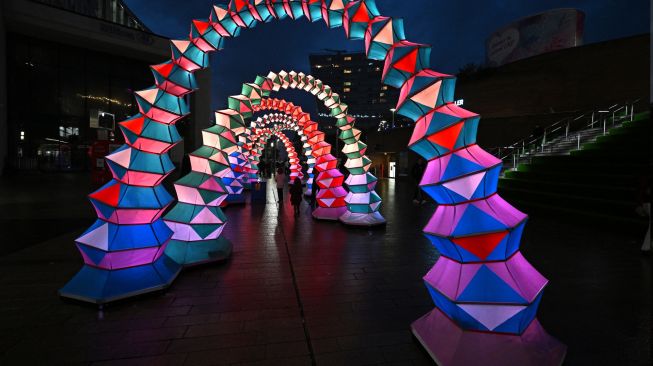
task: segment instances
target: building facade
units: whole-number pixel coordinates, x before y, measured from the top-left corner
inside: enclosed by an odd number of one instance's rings
[[[148,87],[153,83],[149,65],[159,63],[169,56],[169,39],[151,33],[120,0],[83,0],[69,1],[47,0],[4,0],[0,5],[0,48],[4,48],[0,62],[0,174],[7,170],[85,170],[91,162],[87,158],[88,147],[98,140],[109,140],[113,146],[123,142],[117,123],[138,112],[132,95],[134,91]],[[180,124],[180,130],[191,149],[201,127],[208,125],[210,116],[210,75],[200,74],[197,80],[201,82],[201,93],[195,93],[191,102],[194,117]],[[176,155],[183,156],[183,147],[179,147]],[[202,125],[196,124],[195,119],[203,121]]]
[[[386,129],[394,127],[401,127],[409,122],[402,117],[394,114],[394,109],[398,96],[398,90],[381,84],[381,75],[383,71],[383,62],[374,60],[367,60],[365,53],[344,53],[340,51],[335,51],[331,54],[313,54],[309,56],[311,75],[320,80],[341,96],[342,101],[348,105],[350,114],[357,118],[356,123],[357,128],[365,131],[379,128]],[[325,131],[333,130],[333,121],[329,119],[328,110],[318,102],[319,123],[324,126]]]

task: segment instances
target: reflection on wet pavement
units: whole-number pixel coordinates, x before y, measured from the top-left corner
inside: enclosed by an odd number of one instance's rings
[[[91,190],[82,178],[39,177],[35,182],[0,181],[0,227],[4,236],[0,248],[0,313],[0,364],[246,364],[250,363],[273,364],[430,364],[430,360],[410,334],[410,323],[434,308],[421,279],[439,256],[420,231],[435,208],[430,204],[415,206],[411,203],[413,185],[401,181],[381,180],[377,189],[384,202],[382,213],[388,221],[386,227],[370,230],[346,227],[338,223],[312,220],[305,202],[299,219],[293,217],[287,194],[285,205],[279,210],[271,189],[266,203],[226,207],[225,212],[229,220],[224,233],[234,244],[233,257],[225,262],[185,270],[168,291],[106,306],[102,312],[88,305],[61,301],[55,293],[82,265],[72,240],[93,221],[93,213],[84,196]],[[650,260],[638,254],[639,233],[611,233],[599,228],[579,227],[550,218],[532,217],[526,228],[522,245],[524,256],[550,281],[537,317],[546,330],[569,346],[566,365],[618,364],[623,365],[650,364]]]

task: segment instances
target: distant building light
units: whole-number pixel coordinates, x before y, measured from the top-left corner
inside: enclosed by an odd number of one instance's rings
[[[322,68],[322,65],[316,65],[314,66],[318,69]]]
[[[457,99],[459,100],[455,100],[454,103],[454,104],[458,106],[462,106],[464,103],[464,99]]]
[[[346,61],[351,61],[352,59],[352,57],[350,56],[345,56],[344,59]]]
[[[382,92],[378,95],[381,97],[385,96],[385,94],[386,93]]]
[[[20,131],[20,139],[22,142],[25,138],[25,133],[24,131]]]
[[[352,70],[350,69],[344,69],[343,72],[345,74],[351,74],[352,72]]]
[[[345,81],[344,84],[346,86],[350,86],[353,84],[349,81]]]
[[[384,87],[383,85],[381,89],[384,90],[388,90],[388,86],[384,85]]]
[[[346,87],[344,89],[343,87],[343,92],[349,92],[352,90],[350,88]]]

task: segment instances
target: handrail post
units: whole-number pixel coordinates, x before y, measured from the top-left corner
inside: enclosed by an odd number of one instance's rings
[[[565,132],[565,138],[567,141],[569,132],[570,126],[570,122],[568,119]]]
[[[606,133],[606,131],[607,117],[606,119],[604,115],[603,120],[603,135],[607,134]]]
[[[623,118],[624,120],[629,114],[629,106],[627,102],[625,105],[625,110]]]
[[[577,136],[577,150],[580,150],[580,132]]]
[[[595,121],[595,112],[592,112],[591,121],[591,128],[593,128]]]
[[[634,113],[633,114],[634,108],[634,103],[631,104],[630,115],[630,119],[631,123],[633,121],[633,117]]]

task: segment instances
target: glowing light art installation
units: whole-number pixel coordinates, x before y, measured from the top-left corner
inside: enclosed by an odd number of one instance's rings
[[[278,126],[273,129],[267,128],[259,130],[255,130],[256,135],[258,135],[261,139],[260,141],[264,144],[267,140],[273,136],[275,136],[283,143],[289,158],[290,166],[289,168],[290,172],[289,179],[290,185],[297,177],[301,180],[303,175],[301,171],[301,167],[297,158],[296,150],[291,142],[286,135],[282,133],[282,129],[288,129]]]
[[[310,120],[310,116],[299,107],[283,100],[277,99],[262,98],[259,104],[254,107],[256,111],[263,111],[267,110],[280,111],[295,117],[307,136],[309,142],[312,146],[312,151],[316,161],[315,169],[319,172],[315,181],[319,188],[316,195],[317,207],[312,214],[314,218],[326,220],[338,220],[347,209],[345,199],[347,193],[342,185],[344,181],[344,176],[338,171],[336,158],[331,155],[331,145],[324,141],[324,133],[317,130],[316,123]]]
[[[216,111],[215,116],[216,124],[202,131],[203,146],[190,154],[191,172],[174,183],[179,202],[165,215],[165,222],[175,233],[165,253],[182,265],[186,266],[226,259],[231,254],[232,244],[221,235],[227,220],[220,207],[230,191],[224,181],[233,177],[230,160],[233,154],[238,152],[238,146],[232,130],[239,128],[232,125],[239,122],[223,111]]]
[[[327,174],[322,174],[318,173],[315,183],[319,186],[316,194],[317,207],[313,212],[313,216],[318,219],[331,220],[337,220],[345,209],[345,202],[346,192],[342,185],[344,179],[341,173],[334,168],[335,162],[335,158],[330,155],[331,145],[324,141],[324,133],[318,130],[316,122],[310,120],[310,115],[302,111],[301,107],[296,106],[283,100],[262,98],[259,105],[254,107],[255,111],[269,110],[284,111],[285,115],[291,118],[283,121],[291,121],[287,129],[295,130],[300,136],[307,135],[307,142],[311,149],[312,156],[317,159],[318,165],[321,157],[331,156],[329,160],[334,162],[331,166],[324,165],[315,167],[318,172],[325,172]],[[262,127],[264,122],[278,122],[278,120],[270,120],[266,117],[259,123],[253,123],[253,127]],[[340,179],[333,179],[335,177]],[[338,199],[331,199],[334,197]]]
[[[270,113],[256,119],[256,121],[252,122],[252,130],[251,135],[255,141],[251,148],[259,151],[263,146],[255,146],[266,142],[268,137],[264,139],[260,134],[269,130],[264,126],[271,124],[276,124],[275,129],[284,130],[290,130],[295,131],[302,140],[302,141],[306,141],[305,136],[296,121],[293,121],[290,115],[275,113]],[[294,147],[290,150],[285,146],[288,153],[291,174],[290,175],[290,182],[293,182],[296,176],[303,180],[304,175],[302,171],[301,163]],[[288,138],[284,134],[284,138],[280,137],[279,138],[285,145],[292,144]],[[306,156],[306,143],[303,146],[303,152]]]
[[[171,200],[158,185],[167,173],[165,147],[175,143],[151,137],[152,123],[169,126],[170,138],[174,133],[174,122],[188,113],[184,100],[178,97],[195,89],[192,71],[208,66],[208,53],[221,48],[224,38],[237,36],[243,28],[252,28],[258,23],[287,17],[294,19],[304,16],[310,21],[323,20],[329,28],[343,26],[348,39],[364,39],[367,58],[384,61],[382,83],[402,89],[396,112],[415,120],[415,125],[409,147],[429,161],[420,186],[440,204],[424,232],[442,254],[431,271],[424,278],[436,308],[412,324],[412,331],[435,360],[442,365],[485,364],[553,365],[562,363],[566,347],[544,332],[535,317],[546,281],[519,253],[520,237],[527,217],[496,195],[496,187],[499,162],[476,145],[475,138],[479,116],[453,105],[454,78],[429,69],[430,46],[406,41],[401,19],[380,16],[373,0],[235,0],[226,5],[214,5],[208,21],[196,20],[192,22],[190,40],[172,41],[172,60],[154,67],[156,86],[135,93],[141,113],[133,118],[144,122],[125,121],[127,145],[107,159],[116,163],[113,167],[114,180],[90,196],[100,219],[77,241],[86,265],[61,291],[61,295],[97,302],[102,302],[164,287],[175,277],[179,267],[162,251],[172,233],[158,218]],[[330,150],[323,145],[323,135],[305,124],[304,132],[313,146],[319,185],[326,188],[320,198],[330,208],[343,208],[332,204],[345,199],[330,191],[329,185],[342,178],[329,173],[335,168]],[[252,111],[246,100],[234,100],[227,111],[240,120]],[[243,123],[229,126],[235,136],[240,136]],[[154,152],[146,151],[146,140],[153,140]],[[131,180],[141,176],[138,185]]]
[[[160,183],[175,168],[168,156],[167,151],[181,140],[174,124],[189,112],[182,96],[194,87],[193,73],[177,64],[169,61],[152,67],[157,85],[134,93],[140,113],[118,124],[127,143],[105,158],[114,178],[108,183],[89,196],[98,216],[98,220],[75,241],[84,261],[84,266],[60,291],[61,296],[99,304],[165,288],[172,282],[179,272],[181,266],[164,253],[173,234],[160,217],[173,200]],[[178,46],[173,43],[173,50]]]
[[[341,130],[339,137],[344,143],[343,151],[347,157],[345,165],[349,172],[349,176],[344,181],[349,190],[346,194],[345,199],[346,211],[343,211],[338,219],[345,224],[369,226],[385,224],[385,220],[379,211],[381,204],[381,199],[374,190],[378,179],[368,171],[372,163],[365,154],[367,145],[360,141],[361,131],[354,127],[355,118],[348,114],[348,106],[340,100],[340,96],[331,90],[330,86],[324,84],[319,80],[310,75],[293,71],[287,72],[282,70],[278,73],[271,72],[266,76],[257,76],[254,83],[243,84],[243,93],[237,97],[241,100],[250,100],[255,112],[260,104],[259,99],[263,97],[268,97],[272,91],[278,91],[282,89],[292,89],[303,90],[314,95],[330,110],[330,114],[336,119],[336,126]],[[327,200],[334,199],[335,204],[339,204],[339,197],[326,197]],[[332,214],[326,215],[318,212],[316,216],[330,218]],[[330,173],[336,174],[337,169],[329,168]],[[329,177],[325,179],[333,178],[338,182],[339,176]],[[337,163],[322,162],[330,166]],[[260,86],[257,90],[254,85]]]

